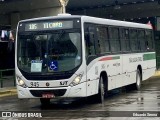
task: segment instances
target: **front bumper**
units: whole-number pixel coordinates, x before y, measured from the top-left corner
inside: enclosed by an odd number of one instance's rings
[[[55,97],[59,98],[60,97],[73,97],[71,98],[76,97],[86,97],[86,82],[84,82],[72,87],[70,86],[66,87],[52,88],[24,88],[20,86],[17,86],[18,98],[41,98],[42,96],[42,94],[47,93],[51,93],[55,95]]]

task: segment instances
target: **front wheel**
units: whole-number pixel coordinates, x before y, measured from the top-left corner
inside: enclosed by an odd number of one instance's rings
[[[97,95],[97,101],[100,103],[104,103],[105,91],[105,87],[103,77],[101,75],[99,82],[99,91]]]

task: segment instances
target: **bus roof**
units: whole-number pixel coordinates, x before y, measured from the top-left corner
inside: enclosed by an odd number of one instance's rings
[[[44,17],[35,18],[23,20],[19,21],[22,22],[30,22],[38,20],[44,20],[59,19],[71,19],[78,18],[80,19],[81,17],[82,22],[92,23],[99,24],[114,26],[126,27],[137,28],[152,29],[152,28],[151,24],[143,24],[139,23],[131,22],[116,20],[102,18],[94,17],[87,16],[81,15],[83,16],[79,15],[75,15],[65,14],[61,14],[56,16]]]
[[[83,21],[90,23],[100,24],[114,26],[126,27],[137,28],[152,29],[152,26],[148,24],[137,23],[133,22],[122,21],[118,20],[106,19],[102,18],[90,17],[86,16],[82,16]]]

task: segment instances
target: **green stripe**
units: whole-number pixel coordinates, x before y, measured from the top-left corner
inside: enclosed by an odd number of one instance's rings
[[[156,59],[156,57],[155,53],[151,53],[149,54],[145,54],[143,55],[143,59],[144,61],[149,60]]]
[[[112,57],[112,60],[119,59],[120,59],[120,56],[116,56]]]

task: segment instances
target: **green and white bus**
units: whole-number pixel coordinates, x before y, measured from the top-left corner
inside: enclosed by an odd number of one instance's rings
[[[147,79],[155,73],[156,67],[156,57],[154,47],[153,32],[151,26],[143,24],[99,18],[86,16],[64,15],[57,15],[59,16],[29,19],[20,21],[17,28],[16,51],[15,59],[16,79],[18,95],[19,98],[39,98],[42,104],[50,104],[50,99],[59,98],[79,98],[95,95],[98,101],[103,102],[105,94],[109,91],[117,88],[133,84],[134,87],[138,90],[140,89],[142,81]]]

